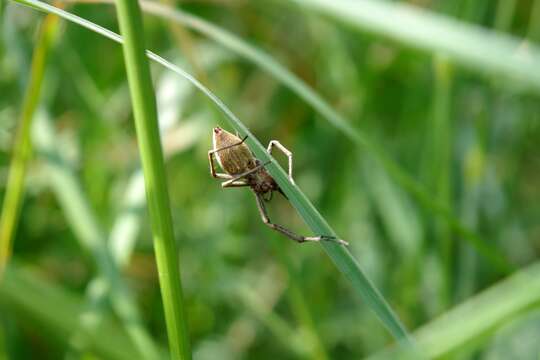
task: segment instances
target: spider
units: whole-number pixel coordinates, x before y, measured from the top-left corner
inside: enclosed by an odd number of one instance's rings
[[[302,236],[280,225],[270,222],[265,203],[271,200],[273,192],[277,191],[287,198],[271,175],[266,171],[265,167],[269,162],[263,163],[255,158],[245,142],[247,136],[242,139],[235,135],[219,127],[214,127],[213,132],[213,149],[208,152],[208,156],[211,174],[214,178],[227,180],[221,183],[223,188],[250,187],[255,195],[257,206],[261,217],[264,224],[276,231],[299,243],[310,241],[332,241],[344,245],[349,244],[345,241],[332,236],[323,235],[317,236]],[[292,153],[278,141],[272,139],[268,146],[267,151],[270,155],[275,146],[288,157],[288,178],[294,184],[292,176]],[[225,173],[217,173],[215,168],[214,157],[217,158],[218,163]]]

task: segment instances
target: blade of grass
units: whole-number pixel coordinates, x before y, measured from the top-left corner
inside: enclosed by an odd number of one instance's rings
[[[300,215],[308,225],[316,234],[336,235],[326,221],[297,186],[289,182],[288,177],[276,161],[266,151],[259,141],[250,133],[248,129],[226,106],[220,99],[189,74],[154,53],[147,51],[149,57],[188,80],[214,102],[226,117],[230,125],[242,136],[248,135],[247,141],[257,158],[264,162],[269,161],[267,168],[271,174],[278,183]],[[410,347],[412,346],[407,331],[383,297],[370,281],[364,274],[358,263],[347,249],[333,243],[323,243],[322,245],[325,251],[345,277],[351,282],[353,289],[366,303],[371,310],[377,315],[382,323],[396,339]],[[34,0],[13,0],[16,2],[27,5],[45,12],[52,12],[68,20],[78,24],[120,43],[123,39],[118,35],[104,28],[64,11]]]
[[[116,7],[120,30],[124,37],[123,45],[124,57],[131,96],[136,130],[145,182],[148,207],[154,240],[155,251],[170,348],[172,357],[188,360],[192,357],[180,279],[177,249],[175,241],[165,173],[163,154],[159,135],[156,102],[148,62],[145,51],[144,30],[140,8],[137,1],[129,0],[116,0]]]
[[[520,312],[526,311],[540,302],[540,262],[537,262],[503,280],[425,325],[416,331],[414,336],[421,351],[429,358],[437,358],[449,353],[465,344],[490,333]],[[390,348],[374,355],[369,359],[400,359],[400,349]]]
[[[476,130],[470,130],[474,134],[471,138],[465,148],[462,164],[461,187],[462,197],[459,205],[462,221],[472,227],[478,227],[482,201],[481,192],[485,185],[486,174],[489,170],[486,150],[483,142],[480,128],[482,127],[480,119],[475,119]],[[454,287],[453,291],[454,302],[460,302],[471,297],[474,293],[479,283],[478,268],[478,257],[469,249],[462,246],[458,246],[455,252],[454,277]]]
[[[41,333],[52,334],[61,341],[67,341],[78,326],[79,316],[85,306],[79,296],[67,292],[63,289],[38,277],[31,272],[22,268],[17,262],[10,262],[6,269],[4,278],[0,286],[0,306],[2,313],[16,314],[18,318],[28,319],[33,323],[37,323],[35,327],[36,331]],[[102,358],[109,359],[127,360],[140,358],[140,354],[135,350],[130,340],[117,324],[108,319],[100,325],[97,332],[85,335],[85,339],[89,345],[90,350]]]
[[[423,170],[425,182],[433,192],[435,199],[449,208],[452,207],[451,199],[452,159],[452,139],[453,129],[451,121],[452,111],[452,86],[453,72],[452,66],[445,57],[435,55],[433,59],[433,78],[434,85],[432,118],[426,124],[426,133]],[[453,265],[453,234],[447,223],[434,218],[432,225],[432,231],[438,243],[437,249],[440,266],[442,282],[440,288],[434,292],[438,294],[437,299],[432,303],[438,305],[439,311],[447,308],[450,303],[450,297],[452,286],[451,282]]]
[[[29,80],[24,97],[21,114],[18,123],[17,133],[15,139],[10,167],[0,221],[0,280],[11,253],[12,245],[23,201],[26,170],[32,153],[32,147],[30,139],[30,132],[32,121],[40,96],[40,91],[44,76],[46,63],[49,51],[56,36],[59,21],[59,17],[51,14],[45,18],[40,26],[32,59]]]
[[[405,45],[428,52],[440,53],[453,62],[476,71],[512,80],[517,85],[529,88],[535,92],[540,94],[540,74],[537,70],[540,66],[540,50],[530,44],[525,51],[519,51],[523,41],[504,34],[486,30],[478,26],[468,24],[443,16],[435,14],[421,8],[400,2],[365,0],[360,1],[350,0],[289,0],[304,8],[316,11],[360,30],[383,36]]]
[[[403,259],[405,261],[412,261],[416,257],[422,246],[422,240],[425,236],[418,212],[411,203],[400,188],[383,170],[380,165],[372,161],[365,161],[362,165],[365,178],[365,184],[363,184],[372,199],[374,205],[374,209],[381,218],[382,225],[386,235],[392,242],[393,246]]]

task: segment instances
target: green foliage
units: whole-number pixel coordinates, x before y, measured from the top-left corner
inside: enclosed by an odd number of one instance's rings
[[[151,68],[167,172],[162,172],[154,127],[153,158],[143,151],[142,162],[152,175],[163,200],[159,210],[147,213],[138,147],[146,142],[134,128],[121,48],[77,26],[65,24],[47,66],[33,131],[35,158],[30,162],[13,259],[0,286],[0,358],[34,358],[45,351],[51,357],[156,358],[166,346],[170,312],[163,310],[158,273],[152,249],[156,215],[167,221],[169,199],[175,233],[165,230],[169,250],[177,246],[182,265],[183,301],[163,302],[186,312],[193,356],[198,359],[275,358],[412,358],[408,342],[396,343],[393,338],[411,338],[426,358],[524,358],[537,348],[525,339],[537,336],[538,273],[538,160],[538,47],[522,38],[537,39],[539,2],[479,1],[422,2],[424,10],[400,2],[297,0],[274,2],[249,2],[238,8],[235,2],[184,4],[180,12],[163,4],[142,2],[143,11],[159,16],[145,18],[145,40],[139,32],[129,40],[154,50],[146,55],[173,72],[158,66]],[[209,176],[206,152],[211,147],[210,128],[227,119],[227,129],[250,135],[247,143],[261,161],[270,159],[261,143],[277,138],[294,152],[296,186],[290,183],[274,158],[268,167],[290,200],[275,196],[271,204],[271,218],[301,233],[337,234],[352,244],[348,249],[330,243],[298,245],[269,231],[260,221],[252,195],[240,189],[224,190]],[[18,116],[24,107],[18,99],[29,89],[26,74],[33,48],[40,42],[33,35],[40,16],[9,1],[0,14],[3,31],[0,40],[0,179],[6,179]],[[76,5],[68,9],[90,22],[66,14],[67,18],[118,42],[115,17],[110,5]],[[134,102],[150,108],[134,111],[153,118],[151,91]],[[35,0],[15,0],[50,13],[57,9]],[[522,349],[510,346],[524,340]]]

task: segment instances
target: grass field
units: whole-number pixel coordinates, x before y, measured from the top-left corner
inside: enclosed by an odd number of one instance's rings
[[[160,0],[136,2],[129,0],[0,0],[0,360],[15,359],[446,359],[539,359],[540,353],[540,155],[540,0],[387,0]],[[298,244],[267,228],[261,220],[253,194],[246,188],[225,189],[209,173],[208,152],[212,147],[212,129],[217,126],[239,134],[270,173],[286,196],[276,193],[268,205],[271,220],[303,235],[334,235],[351,243],[347,248],[330,242]],[[287,157],[277,152],[267,155],[265,146],[275,138],[294,153],[294,184],[286,178]]]

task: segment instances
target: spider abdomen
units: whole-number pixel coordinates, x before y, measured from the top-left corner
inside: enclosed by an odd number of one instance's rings
[[[214,131],[213,141],[214,149],[222,148],[233,145],[238,145],[223,150],[216,153],[217,160],[225,172],[231,175],[238,175],[246,172],[252,169],[256,166],[256,160],[255,158],[246,144],[242,143],[242,139],[229,132],[220,128],[215,128]]]

